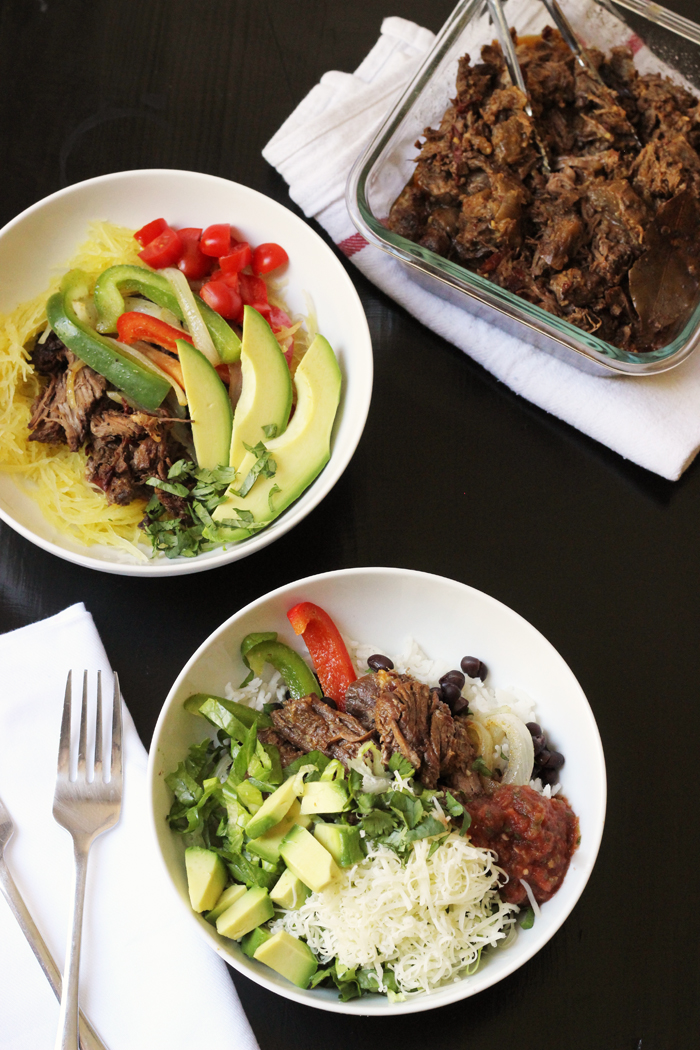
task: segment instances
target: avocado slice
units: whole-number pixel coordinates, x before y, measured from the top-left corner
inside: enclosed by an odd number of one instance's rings
[[[292,383],[286,359],[266,320],[253,307],[245,306],[240,360],[242,375],[241,395],[236,408],[231,436],[229,463],[236,468],[247,456],[245,445],[255,446],[261,441],[268,443],[263,427],[274,425],[277,435],[282,434],[287,425],[292,402]],[[246,475],[240,473],[234,485],[238,488]]]
[[[360,862],[364,859],[359,832],[359,827],[327,823],[317,823],[314,828],[314,836],[329,852],[340,867],[348,867]]]
[[[215,852],[199,847],[188,847],[185,852],[185,863],[191,907],[198,912],[208,911],[213,908],[220,896],[228,880],[227,872],[221,857]]]
[[[270,892],[270,898],[276,905],[289,910],[297,910],[312,891],[287,867],[277,882]]]
[[[202,353],[185,340],[177,339],[176,343],[183,375],[191,420],[192,435],[198,467],[212,470],[222,466],[228,466],[232,421],[231,403],[225,387],[214,368]]]
[[[252,840],[262,835],[281,821],[285,816],[302,789],[300,780],[295,775],[286,781],[271,794],[265,800],[260,808],[246,825],[246,833]]]
[[[260,886],[254,886],[220,915],[216,923],[217,932],[221,935],[233,939],[238,940],[253,929],[273,917],[274,909],[267,890]]]
[[[266,832],[246,843],[246,849],[251,853],[256,855],[269,862],[274,863],[278,862],[280,858],[279,848],[283,839],[294,824],[299,824],[303,827],[308,827],[311,822],[311,816],[301,815],[301,805],[296,797],[288,812],[281,821]]]
[[[248,452],[238,466],[238,476],[228,490],[225,500],[213,511],[213,518],[218,521],[238,516],[241,510],[250,510],[256,523],[272,521],[301,495],[321,471],[330,458],[330,437],[340,397],[341,372],[330,344],[321,336],[317,336],[303,358],[295,374],[298,399],[294,415],[283,435],[264,442],[276,465],[275,474],[268,478],[259,476],[245,497],[239,497],[235,492],[257,462],[255,454]],[[230,540],[237,541],[250,535],[249,529],[236,529],[231,531]]]
[[[205,917],[207,922],[214,924],[220,915],[231,905],[243,896],[246,891],[246,886],[239,884],[232,884],[223,891],[212,910],[208,912]]]
[[[307,944],[284,931],[280,931],[264,941],[254,953],[254,959],[264,963],[301,988],[306,988],[318,965],[316,958]]]
[[[286,835],[280,847],[280,855],[288,867],[306,886],[315,891],[320,891],[339,874],[339,870],[330,853],[305,829],[295,824]]]
[[[305,784],[301,804],[301,814],[322,814],[339,813],[346,809],[349,804],[347,789],[341,781],[316,781]]]
[[[253,959],[254,954],[258,947],[273,935],[268,930],[261,926],[254,929],[244,936],[241,941],[241,948],[244,954]]]

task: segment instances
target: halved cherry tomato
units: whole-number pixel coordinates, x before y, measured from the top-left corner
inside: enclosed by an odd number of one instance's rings
[[[242,273],[239,273],[239,291],[244,304],[249,305],[255,305],[262,303],[266,304],[268,300],[267,287],[262,279],[258,277]]]
[[[238,273],[232,272],[225,272],[219,268],[211,272],[209,279],[211,281],[222,281],[237,292],[239,292],[239,277]]]
[[[284,264],[288,262],[288,253],[278,244],[271,242],[259,245],[254,249],[252,267],[256,274],[268,273]]]
[[[225,273],[234,272],[238,273],[247,266],[251,265],[253,255],[249,242],[240,242],[233,247],[228,255],[223,256],[219,260],[220,267]]]
[[[237,320],[242,317],[243,303],[239,293],[222,280],[210,280],[203,285],[199,293],[202,299],[214,310],[226,319]]]
[[[148,223],[135,233],[134,237],[141,246],[145,247],[169,226],[164,218],[159,218]]]
[[[203,232],[201,236],[200,245],[201,251],[206,255],[219,258],[229,253],[231,241],[231,228],[229,224],[214,224],[207,227]]]
[[[166,226],[138,255],[146,263],[155,269],[160,269],[175,265],[181,256],[183,249],[183,241],[176,231]]]
[[[202,231],[198,228],[185,228],[177,231],[183,243],[183,252],[177,264],[178,268],[182,271],[188,280],[200,280],[208,274],[213,264],[213,260],[208,256],[202,253],[199,242]]]
[[[172,352],[177,353],[176,339],[183,339],[190,343],[194,342],[191,337],[182,331],[153,316],[137,311],[130,311],[122,314],[117,321],[117,333],[120,340],[128,345],[140,340],[156,343]]]

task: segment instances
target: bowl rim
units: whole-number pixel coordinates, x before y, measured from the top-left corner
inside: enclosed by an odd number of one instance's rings
[[[224,961],[239,973],[270,991],[300,1004],[329,1012],[378,1017],[424,1012],[468,998],[498,983],[524,965],[550,940],[570,915],[586,888],[597,858],[604,830],[607,798],[606,766],[601,738],[593,712],[580,684],[568,664],[548,639],[524,617],[501,601],[470,585],[438,574],[400,567],[382,566],[358,566],[315,574],[284,584],[255,599],[229,617],[200,644],[181,670],[168,693],[158,717],[149,749],[147,774],[149,819],[157,854],[171,889],[188,915],[190,922]],[[464,978],[452,985],[447,985],[430,994],[417,996],[401,1003],[388,1003],[379,1009],[363,1009],[364,997],[344,1003],[339,1000],[316,999],[290,983],[285,987],[278,985],[212,940],[212,933],[178,894],[165,858],[160,848],[155,801],[155,788],[159,778],[156,766],[160,739],[167,724],[181,684],[206,650],[226,634],[233,625],[254,610],[290,591],[298,591],[313,582],[365,575],[372,577],[389,576],[447,585],[460,592],[468,592],[517,621],[535,636],[566,669],[583,702],[583,708],[595,741],[595,753],[586,757],[599,790],[598,807],[590,817],[591,829],[587,835],[588,860],[581,868],[580,886],[569,904],[558,917],[553,917],[544,937],[524,958],[508,963],[495,979],[472,989]]]
[[[328,257],[328,266],[333,268],[343,294],[348,295],[356,310],[360,337],[353,348],[353,360],[361,360],[362,369],[358,369],[357,405],[349,422],[349,433],[342,450],[332,448],[328,463],[301,496],[268,527],[241,543],[216,549],[196,558],[167,559],[163,556],[146,562],[109,562],[90,554],[64,547],[48,538],[39,536],[30,528],[17,521],[0,503],[0,519],[16,532],[43,550],[82,567],[114,574],[148,578],[183,575],[213,569],[252,555],[287,533],[323,500],[343,474],[355,451],[363,433],[371,401],[374,365],[370,330],[360,297],[349,275],[329,245],[308,223],[289,208],[256,189],[220,176],[175,168],[143,168],[107,173],[63,187],[29,206],[0,228],[0,241],[12,230],[47,205],[96,185],[133,179],[179,177],[184,179],[205,180],[232,187],[283,211]],[[299,501],[308,495],[307,503],[300,508]],[[10,476],[0,468],[0,477]]]
[[[460,0],[422,59],[417,70],[369,143],[354,163],[347,180],[345,200],[353,224],[366,240],[408,268],[409,277],[417,270],[430,281],[433,294],[442,295],[441,286],[453,290],[448,301],[455,303],[454,292],[459,293],[465,302],[459,304],[468,309],[470,300],[499,314],[503,320],[519,327],[518,335],[547,352],[565,355],[568,361],[585,369],[587,362],[607,375],[643,378],[671,370],[684,362],[700,345],[700,301],[680,333],[669,343],[657,350],[634,353],[604,341],[467,269],[454,260],[449,260],[393,232],[371,209],[366,188],[370,174],[394,135],[439,66],[445,54],[484,6],[485,0]],[[595,4],[605,8],[604,0],[591,0]],[[489,323],[498,324],[498,320],[492,316]]]

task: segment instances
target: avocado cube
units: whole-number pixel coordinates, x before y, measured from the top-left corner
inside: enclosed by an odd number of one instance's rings
[[[213,908],[221,894],[228,880],[228,875],[222,860],[216,852],[199,847],[188,847],[185,852],[185,861],[189,895],[192,908],[198,912],[208,911]]]
[[[348,867],[359,862],[364,859],[358,827],[335,824],[317,823],[314,829],[314,836],[329,852],[340,867]]]
[[[205,917],[208,923],[215,924],[220,915],[231,905],[241,898],[246,891],[246,886],[235,883],[225,889],[217,901],[214,907]]]
[[[241,941],[241,949],[248,957],[253,958],[254,954],[258,947],[273,935],[264,927],[258,926],[243,937]]]
[[[220,915],[216,922],[217,932],[221,935],[238,941],[247,933],[274,916],[274,908],[266,888],[254,886]]]
[[[280,931],[264,941],[254,953],[254,959],[264,963],[299,987],[307,988],[310,980],[317,969],[317,960],[313,953],[306,943],[296,938],[284,931]]]
[[[327,814],[341,812],[347,808],[349,804],[347,791],[344,784],[339,781],[316,781],[305,784],[304,791],[301,801],[301,814]]]
[[[249,781],[244,779],[236,788],[236,794],[239,800],[248,810],[251,814],[255,814],[260,810],[263,805],[263,797],[260,789],[251,784]]]
[[[306,886],[315,891],[320,891],[340,873],[330,853],[305,829],[295,824],[283,839],[280,848],[280,855],[288,867]]]
[[[280,858],[279,848],[283,838],[295,823],[307,828],[311,822],[310,816],[302,815],[299,800],[295,798],[286,816],[277,824],[262,835],[246,843],[246,850],[272,863],[278,862]]]
[[[280,822],[287,814],[295,799],[301,792],[301,783],[299,778],[292,776],[267,797],[260,808],[246,825],[246,833],[251,839],[259,837]]]
[[[312,891],[306,886],[288,867],[282,874],[270,893],[270,898],[276,905],[289,910],[297,910]]]

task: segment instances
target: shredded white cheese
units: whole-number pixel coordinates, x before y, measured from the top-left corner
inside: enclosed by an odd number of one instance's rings
[[[383,966],[392,967],[400,990],[406,995],[428,992],[477,968],[481,949],[504,940],[519,909],[500,900],[498,886],[503,873],[496,865],[493,852],[475,847],[466,838],[452,832],[429,857],[431,840],[418,840],[405,863],[386,845],[372,845],[365,861],[345,871],[321,892],[312,893],[298,910],[286,912],[270,926],[273,931],[285,930],[296,937],[303,937],[325,965],[335,958],[346,967],[373,968],[383,988]]]

